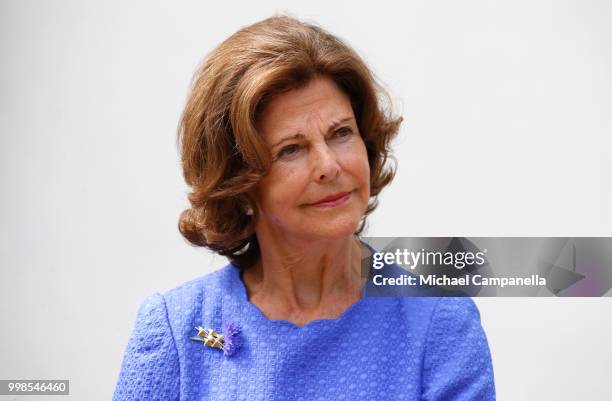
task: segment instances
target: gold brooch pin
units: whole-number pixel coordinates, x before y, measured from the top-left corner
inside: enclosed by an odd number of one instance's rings
[[[222,325],[222,333],[220,333],[211,328],[207,329],[199,326],[194,328],[198,331],[198,337],[191,337],[191,340],[202,342],[204,346],[215,348],[223,350],[225,356],[230,356],[234,354],[241,344],[238,336],[240,332],[239,327],[234,323],[230,322]]]

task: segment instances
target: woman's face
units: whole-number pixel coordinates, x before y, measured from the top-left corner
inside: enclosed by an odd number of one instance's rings
[[[369,166],[365,145],[360,135],[349,98],[329,77],[316,77],[304,87],[280,94],[272,99],[265,108],[258,122],[259,128],[271,153],[273,161],[269,172],[259,183],[254,194],[260,217],[255,227],[258,235],[271,235],[279,239],[297,238],[314,240],[323,238],[334,239],[353,235],[367,207],[370,193]]]

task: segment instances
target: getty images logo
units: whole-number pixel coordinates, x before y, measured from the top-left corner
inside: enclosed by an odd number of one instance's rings
[[[483,266],[486,262],[485,255],[487,251],[486,249],[477,252],[461,251],[454,252],[448,251],[443,252],[439,251],[428,251],[423,248],[417,252],[406,249],[397,249],[393,252],[377,252],[373,254],[373,268],[380,269],[386,265],[395,264],[403,266],[413,270],[421,266],[451,266],[457,269],[462,269],[467,266],[474,266],[472,265]]]

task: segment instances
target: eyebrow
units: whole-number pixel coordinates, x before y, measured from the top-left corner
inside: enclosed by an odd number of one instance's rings
[[[342,118],[341,118],[332,122],[328,128],[328,132],[332,131],[337,128],[338,128],[338,126],[346,122],[351,121],[355,118],[351,116],[347,116]],[[305,135],[299,132],[284,138],[277,142],[278,143],[273,144],[271,148],[274,148],[286,141],[288,140],[301,139],[305,138]]]

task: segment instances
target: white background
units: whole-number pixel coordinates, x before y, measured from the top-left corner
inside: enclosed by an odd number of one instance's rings
[[[225,265],[225,259],[188,246],[176,229],[179,212],[188,206],[174,137],[193,71],[206,53],[237,29],[281,11],[317,23],[348,41],[365,59],[391,93],[405,122],[394,148],[400,168],[395,181],[380,197],[380,207],[370,218],[369,236],[612,236],[612,116],[612,7],[610,1],[451,1],[359,2],[354,1],[156,2],[1,1],[0,5],[0,191],[0,379],[54,378],[71,380],[71,400],[110,400],[138,305],[151,293],[166,290]],[[600,400],[611,394],[612,350],[609,340],[612,331],[610,299],[478,299],[478,303],[492,352],[499,400]]]

